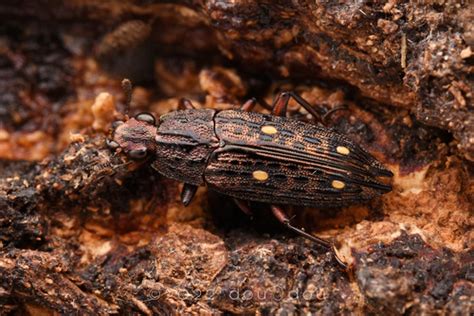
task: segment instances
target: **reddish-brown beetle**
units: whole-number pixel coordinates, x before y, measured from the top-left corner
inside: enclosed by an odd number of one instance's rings
[[[120,121],[114,124],[113,139],[108,141],[108,146],[114,149],[120,148],[130,159],[144,159],[149,157],[153,168],[165,176],[185,183],[181,196],[183,204],[187,206],[191,201],[199,185],[205,185],[211,189],[233,197],[244,212],[251,213],[246,201],[256,201],[269,203],[276,218],[290,229],[322,246],[332,249],[331,243],[311,235],[292,225],[280,206],[284,204],[318,207],[333,207],[359,203],[390,191],[391,187],[376,179],[381,176],[389,177],[394,175],[366,151],[348,138],[325,127],[285,118],[289,99],[293,98],[313,116],[321,122],[320,116],[306,100],[291,92],[283,92],[274,100],[272,115],[268,115],[250,112],[257,102],[253,99],[249,100],[238,110],[195,109],[189,100],[181,99],[180,110],[161,116],[157,125],[154,116],[144,112],[124,122]],[[130,81],[125,81],[126,91],[131,91]]]

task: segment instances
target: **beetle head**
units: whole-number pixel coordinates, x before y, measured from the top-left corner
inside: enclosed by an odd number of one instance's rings
[[[130,158],[136,160],[140,160],[146,158],[148,154],[153,152],[156,148],[155,142],[156,132],[156,127],[154,123],[155,119],[150,113],[142,113],[126,121],[116,121],[113,125],[113,135],[112,139],[107,141],[107,144],[110,148],[115,150],[120,149]]]
[[[156,121],[153,115],[149,113],[141,113],[132,118],[129,119],[127,113],[131,97],[131,82],[126,78],[122,83],[127,98],[125,119],[122,121],[115,121],[112,125],[112,139],[107,139],[107,146],[113,150],[122,151],[130,158],[136,160],[141,160],[145,158],[156,149],[155,137],[157,132]]]

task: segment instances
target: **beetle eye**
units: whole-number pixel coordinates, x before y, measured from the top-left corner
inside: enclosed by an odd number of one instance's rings
[[[116,142],[112,140],[108,139],[106,140],[106,144],[109,148],[114,150],[118,148],[119,146],[120,145]]]
[[[145,149],[137,149],[133,150],[130,150],[127,154],[129,157],[135,160],[140,160],[146,157],[147,154],[147,150]]]
[[[135,116],[135,118],[136,120],[141,121],[148,123],[152,125],[155,125],[155,118],[152,114],[148,113],[141,113]]]
[[[123,124],[124,124],[124,122],[119,120],[120,121],[114,121],[112,124],[112,129],[114,129],[114,130],[119,126]]]

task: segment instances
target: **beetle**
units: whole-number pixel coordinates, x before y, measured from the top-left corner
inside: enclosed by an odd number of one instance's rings
[[[294,120],[286,117],[288,101],[292,98],[322,124],[322,119],[317,111],[298,94],[291,92],[282,92],[274,99],[271,115],[252,112],[257,100],[251,99],[243,104],[239,110],[195,109],[190,100],[180,99],[178,110],[161,116],[158,123],[152,114],[141,113],[124,121],[118,121],[113,124],[112,138],[107,141],[109,147],[123,152],[133,160],[149,159],[152,167],[163,176],[184,182],[181,197],[182,203],[186,206],[190,203],[198,187],[204,185],[211,189],[234,198],[238,206],[246,213],[251,213],[247,201],[255,201],[269,203],[275,217],[290,229],[322,246],[335,251],[331,243],[310,234],[292,225],[289,218],[282,209],[282,205],[293,205],[313,207],[332,207],[364,202],[391,190],[391,186],[380,181],[377,177],[392,177],[392,173],[363,148],[345,136],[323,126]],[[131,82],[125,79],[123,85],[127,95],[127,108],[131,98]]]

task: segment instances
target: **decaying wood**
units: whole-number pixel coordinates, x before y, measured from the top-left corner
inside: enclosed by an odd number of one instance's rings
[[[0,157],[0,189],[0,314],[181,314],[185,313],[224,314],[318,313],[323,314],[466,314],[474,309],[472,232],[474,200],[472,70],[472,14],[467,1],[426,5],[391,1],[378,4],[356,1],[340,6],[327,1],[185,1],[166,3],[71,1],[66,3],[5,1],[0,4],[0,118]],[[322,113],[339,106],[346,108],[329,116],[328,125],[361,144],[394,172],[393,191],[365,205],[356,205],[341,209],[291,209],[295,223],[321,237],[334,240],[339,256],[353,267],[351,271],[342,271],[329,253],[281,228],[264,205],[252,205],[255,215],[249,220],[229,199],[201,188],[192,204],[185,209],[179,202],[179,185],[158,175],[147,163],[133,163],[105,148],[108,126],[124,105],[120,82],[123,76],[131,77],[135,82],[131,114],[146,110],[160,115],[176,108],[178,97],[190,97],[197,106],[228,109],[252,96],[269,102],[280,89],[296,90]],[[308,121],[306,113],[290,102],[290,116]]]
[[[52,17],[62,20],[84,19],[84,23],[99,23],[112,30],[98,45],[99,52],[109,51],[111,55],[140,56],[143,62],[151,59],[131,48],[142,43],[144,36],[151,33],[146,49],[158,48],[163,53],[173,52],[188,55],[206,54],[208,58],[219,49],[226,57],[238,62],[242,69],[258,73],[264,71],[276,78],[310,79],[327,78],[341,80],[357,88],[361,95],[394,106],[410,109],[421,122],[448,130],[455,136],[460,151],[467,159],[474,160],[474,124],[472,114],[473,95],[472,66],[472,46],[474,42],[472,4],[468,1],[446,1],[430,4],[406,1],[368,2],[352,1],[339,6],[329,1],[239,1],[228,3],[217,1],[181,1],[173,3],[138,5],[133,1],[122,3],[98,1],[71,1],[64,5],[42,5],[41,1],[20,5],[16,1],[11,5],[5,4],[0,7],[0,12],[25,16],[34,16],[46,19]],[[124,33],[130,23],[138,24],[130,16],[139,18],[154,25],[154,32],[147,24],[132,28]],[[139,64],[122,60],[122,64],[106,61],[114,67],[135,67],[134,75],[138,73]],[[122,33],[132,34],[127,40],[116,38]],[[123,47],[129,47],[132,53],[123,53]]]

